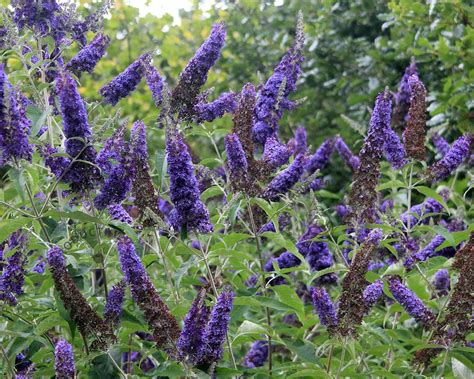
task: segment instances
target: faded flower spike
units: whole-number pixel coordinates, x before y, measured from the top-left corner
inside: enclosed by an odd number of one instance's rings
[[[425,100],[426,94],[426,90],[423,84],[417,75],[413,75],[408,78],[408,83],[411,93],[409,110],[406,122],[407,126],[403,134],[403,138],[406,152],[408,156],[414,159],[422,161],[425,160],[426,149],[425,148],[426,122],[426,105]]]
[[[105,53],[108,46],[110,42],[110,38],[102,33],[98,33],[93,39],[90,44],[82,48],[69,62],[66,66],[66,70],[67,69],[77,75],[78,75],[82,72],[86,72],[91,73],[94,69],[96,65]]]
[[[180,359],[185,359],[194,364],[198,364],[203,359],[202,355],[205,351],[205,330],[209,317],[209,307],[205,305],[206,289],[201,289],[194,300],[185,318],[184,322],[183,329],[177,343],[178,354]]]
[[[172,92],[171,99],[171,108],[172,112],[178,112],[181,118],[188,119],[192,117],[194,113],[194,107],[198,100],[198,95],[202,86],[206,83],[208,72],[218,59],[226,37],[226,31],[223,23],[218,23],[214,25],[208,38],[200,47],[194,56],[189,62],[180,75],[179,82]]]
[[[225,340],[228,327],[230,320],[230,314],[233,308],[234,292],[230,289],[225,289],[218,297],[210,315],[209,321],[206,327],[204,338],[205,342],[204,347],[204,352],[203,356],[205,361],[209,363],[217,362],[222,358],[223,352],[223,344]]]
[[[321,324],[326,326],[331,334],[333,330],[337,326],[338,322],[335,307],[329,295],[324,287],[311,287],[310,291],[314,306],[319,317]]]
[[[72,346],[66,341],[61,338],[56,345],[54,353],[55,357],[55,373],[57,379],[72,379],[76,377],[76,371],[73,350]]]
[[[104,98],[106,102],[115,105],[121,99],[127,96],[136,89],[143,76],[143,71],[142,60],[147,58],[149,56],[143,55],[126,68],[126,69],[99,90],[99,94]]]
[[[395,276],[388,277],[388,285],[391,292],[395,299],[403,306],[407,313],[424,326],[428,328],[433,327],[435,320],[435,316],[411,290],[401,283],[399,277]]]
[[[436,162],[428,169],[428,177],[434,181],[439,181],[445,179],[457,169],[469,155],[474,138],[474,134],[467,134],[460,137],[454,142],[446,155],[440,160]]]
[[[203,233],[207,233],[213,230],[208,211],[200,199],[200,193],[197,180],[194,174],[194,169],[189,151],[179,131],[170,129],[169,128],[166,139],[166,148],[168,164],[168,173],[170,177],[170,197],[175,207],[170,216],[173,226],[177,230],[184,228],[188,230],[197,230]]]

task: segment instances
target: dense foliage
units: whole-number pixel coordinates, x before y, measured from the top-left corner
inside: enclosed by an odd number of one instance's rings
[[[183,11],[180,26],[169,17],[139,16],[138,10],[118,2],[85,3],[82,7],[56,0],[14,0],[3,3],[0,31],[0,215],[0,374],[11,378],[217,377],[468,377],[473,371],[474,232],[472,207],[474,42],[472,7],[462,2],[286,1],[278,7],[271,1],[218,1],[210,12]]]

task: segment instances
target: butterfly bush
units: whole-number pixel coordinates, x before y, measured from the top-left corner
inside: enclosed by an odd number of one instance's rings
[[[71,2],[15,0],[2,12],[0,82],[0,162],[2,187],[0,193],[0,342],[3,347],[0,375],[19,378],[48,377],[230,377],[350,376],[352,371],[362,377],[396,375],[452,376],[451,362],[465,362],[473,329],[474,258],[470,192],[473,134],[463,126],[436,125],[439,83],[412,60],[400,79],[376,78],[367,65],[371,86],[362,101],[336,113],[368,108],[356,115],[368,125],[359,138],[334,119],[335,130],[320,130],[318,104],[306,104],[298,95],[298,84],[320,74],[318,70],[306,70],[323,44],[306,46],[302,13],[297,14],[293,36],[272,70],[245,78],[227,70],[236,53],[227,51],[226,36],[234,42],[245,37],[220,21],[192,37],[203,40],[188,62],[172,62],[158,36],[150,46],[141,46],[139,37],[127,61],[107,47],[120,35],[103,30],[103,19],[111,5],[108,0],[82,11]],[[159,116],[139,113],[137,109],[125,114],[119,105],[136,98]],[[114,67],[100,61],[114,58]],[[254,38],[250,27],[245,38]],[[179,76],[171,74],[184,66]]]

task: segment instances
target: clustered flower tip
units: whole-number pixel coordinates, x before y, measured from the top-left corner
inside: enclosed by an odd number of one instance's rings
[[[310,290],[311,295],[316,312],[318,314],[321,324],[325,326],[330,330],[338,325],[338,321],[336,311],[336,309],[329,295],[324,287],[311,287]]]
[[[70,60],[66,66],[66,70],[67,69],[77,75],[78,75],[82,72],[86,72],[91,73],[94,69],[98,62],[102,57],[105,53],[108,46],[110,42],[110,38],[102,33],[98,33],[93,39],[90,44],[84,47]]]

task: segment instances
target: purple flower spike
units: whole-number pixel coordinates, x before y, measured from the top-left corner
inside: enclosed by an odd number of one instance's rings
[[[114,325],[118,325],[119,321],[122,311],[122,307],[124,299],[125,293],[125,282],[120,282],[114,286],[109,293],[105,307],[104,318],[109,324]]]
[[[404,127],[408,113],[410,105],[411,93],[411,88],[408,82],[409,77],[413,75],[418,75],[416,64],[414,60],[412,60],[411,64],[406,68],[403,76],[400,82],[399,86],[398,91],[395,95],[395,101],[396,105],[394,115],[394,124],[397,126]]]
[[[158,71],[151,63],[148,59],[143,59],[142,64],[143,62],[143,67],[146,83],[152,94],[153,99],[156,107],[158,107],[162,104],[163,94],[164,81]]]
[[[335,144],[335,148],[340,156],[349,168],[350,168],[354,171],[357,170],[358,166],[359,166],[360,162],[357,156],[354,156],[353,154],[345,142],[342,138],[343,137],[337,137]]]
[[[55,148],[48,144],[38,149],[41,155],[45,159],[45,164],[58,179],[68,167],[72,161],[68,158],[63,156],[52,156],[59,153],[58,149]]]
[[[111,173],[102,186],[99,193],[94,200],[94,203],[97,209],[101,210],[112,204],[118,204],[125,200],[132,187],[132,178],[130,168],[123,164],[120,164],[113,168]]]
[[[111,217],[113,221],[114,220],[115,220],[123,222],[131,225],[133,222],[133,220],[129,214],[123,207],[121,204],[112,204],[107,207],[108,212]]]
[[[311,287],[310,290],[311,295],[316,312],[318,314],[321,324],[326,326],[330,330],[335,327],[336,327],[338,323],[336,311],[335,307],[329,295],[324,287]]]
[[[110,38],[106,36],[99,32],[93,39],[90,44],[81,49],[76,56],[74,56],[66,66],[67,69],[77,75],[78,75],[82,72],[86,72],[91,73],[94,69],[96,65],[105,53],[108,46],[110,42]]]
[[[105,142],[102,149],[99,152],[96,159],[96,163],[105,174],[111,174],[113,167],[113,161],[120,161],[122,157],[126,150],[124,138],[125,124],[124,124],[116,130]]]
[[[218,23],[213,25],[210,35],[206,41],[201,45],[194,56],[189,62],[180,75],[179,81],[172,93],[171,102],[171,111],[179,113],[181,118],[192,118],[194,107],[198,101],[198,95],[201,88],[206,82],[209,70],[216,62],[220,56],[220,51],[223,47],[226,35],[225,27],[223,23]]]
[[[66,139],[65,146],[66,152],[73,158],[82,160],[79,162],[74,162],[64,176],[65,182],[71,183],[71,189],[76,192],[81,192],[93,188],[100,178],[99,170],[94,165],[96,158],[96,151],[89,143],[92,136],[92,131],[88,122],[85,105],[79,93],[75,82],[68,73],[63,73],[57,80],[57,88],[64,129],[64,134]]]
[[[142,60],[148,58],[145,55],[140,57],[130,65],[121,73],[106,85],[99,90],[99,94],[104,98],[106,102],[115,105],[121,99],[128,96],[132,92],[134,91],[140,82],[143,76],[143,71]]]
[[[205,348],[204,357],[205,361],[210,363],[217,362],[222,358],[223,352],[223,344],[225,340],[228,327],[230,320],[230,314],[233,308],[234,291],[226,288],[217,298],[216,303],[212,309],[209,321],[206,328],[204,336],[205,344]]]
[[[209,317],[209,309],[205,304],[206,290],[201,290],[197,295],[191,306],[185,318],[182,332],[177,343],[178,352],[180,359],[185,359],[194,364],[198,364],[203,359],[202,355],[205,349],[205,330]]]
[[[269,350],[267,341],[259,340],[260,341],[255,341],[252,345],[250,349],[247,353],[244,359],[243,365],[248,368],[255,368],[264,366],[265,363],[268,358],[268,354]]]
[[[408,269],[412,269],[414,264],[418,262],[423,262],[432,257],[436,255],[435,251],[445,240],[444,236],[439,235],[434,237],[432,241],[421,250],[407,257],[403,265]]]
[[[194,106],[195,120],[196,122],[200,123],[205,121],[210,122],[218,118],[220,118],[226,113],[233,113],[237,107],[236,94],[229,92],[227,93],[223,93],[215,100],[209,103],[200,102]]]
[[[382,280],[378,279],[373,283],[367,286],[364,291],[363,294],[364,301],[368,309],[372,308],[375,305],[382,294],[384,285]]]
[[[4,70],[4,65],[0,63],[0,167],[4,166],[6,163],[15,159],[19,160],[23,159],[31,161],[32,152],[32,148],[28,141],[28,136],[30,132],[31,122],[26,116],[26,99],[18,91],[14,90],[8,80]]]
[[[367,238],[367,243],[377,246],[379,245],[383,237],[383,234],[381,229],[377,228],[378,229],[373,229],[369,234]]]
[[[277,201],[281,196],[289,191],[299,180],[304,173],[305,165],[306,160],[304,155],[300,153],[295,159],[289,167],[284,170],[273,179],[269,184],[262,197],[272,201]]]
[[[70,379],[75,378],[76,371],[72,346],[66,341],[61,338],[56,345],[54,354],[55,356],[55,373],[57,379]]]
[[[293,153],[295,156],[302,153],[305,153],[307,148],[307,134],[306,130],[303,126],[296,128],[295,135],[295,147]]]
[[[275,169],[287,163],[292,153],[288,146],[280,143],[275,136],[271,136],[267,138],[264,146],[263,161],[269,164],[269,166]]]
[[[405,148],[401,142],[399,137],[391,127],[387,128],[386,137],[384,145],[384,150],[388,161],[394,169],[399,169],[406,165],[408,162],[406,158]]]
[[[439,295],[443,296],[447,295],[450,289],[450,278],[449,273],[447,269],[441,269],[436,272],[436,273],[433,279],[433,284],[435,288]]]
[[[470,151],[474,138],[474,134],[468,134],[460,137],[453,143],[450,149],[446,155],[440,160],[434,163],[429,169],[429,177],[434,181],[439,181],[445,179],[458,168],[469,155]]]
[[[225,137],[225,145],[228,162],[229,169],[231,178],[239,179],[244,177],[248,169],[248,166],[245,154],[240,141],[237,134],[230,134]]]
[[[409,315],[413,317],[417,321],[427,327],[432,326],[435,321],[435,316],[411,290],[402,284],[399,278],[395,276],[393,276],[388,279],[388,285],[390,290],[394,297],[404,308]]]
[[[444,209],[442,205],[438,202],[432,198],[428,198],[427,200],[420,204],[412,206],[409,210],[405,212],[400,216],[400,220],[406,225],[408,225],[408,220],[410,220],[410,226],[412,227],[419,221],[425,224],[429,222],[429,217],[424,217],[427,215],[433,213],[441,213]]]
[[[23,293],[24,276],[25,272],[24,266],[26,262],[26,256],[23,251],[26,246],[26,237],[20,230],[11,235],[7,241],[5,251],[2,251],[2,255],[8,251],[16,250],[12,255],[7,258],[5,267],[1,276],[0,277],[0,299],[14,306],[18,303],[15,295],[19,295]]]
[[[203,233],[207,233],[213,230],[208,211],[200,199],[200,192],[198,186],[198,182],[194,174],[194,168],[192,163],[192,159],[181,135],[178,131],[170,130],[166,139],[166,146],[168,165],[168,173],[170,177],[170,197],[175,207],[170,216],[174,228],[178,230],[185,227],[189,230],[195,229]]]
[[[328,164],[335,147],[335,139],[328,139],[323,142],[314,154],[314,155],[310,157],[306,165],[305,169],[309,175],[313,174],[317,169],[322,170]]]
[[[447,155],[450,149],[450,144],[440,135],[436,133],[432,136],[432,138],[431,139],[435,147],[437,152],[441,155],[442,158]]]

